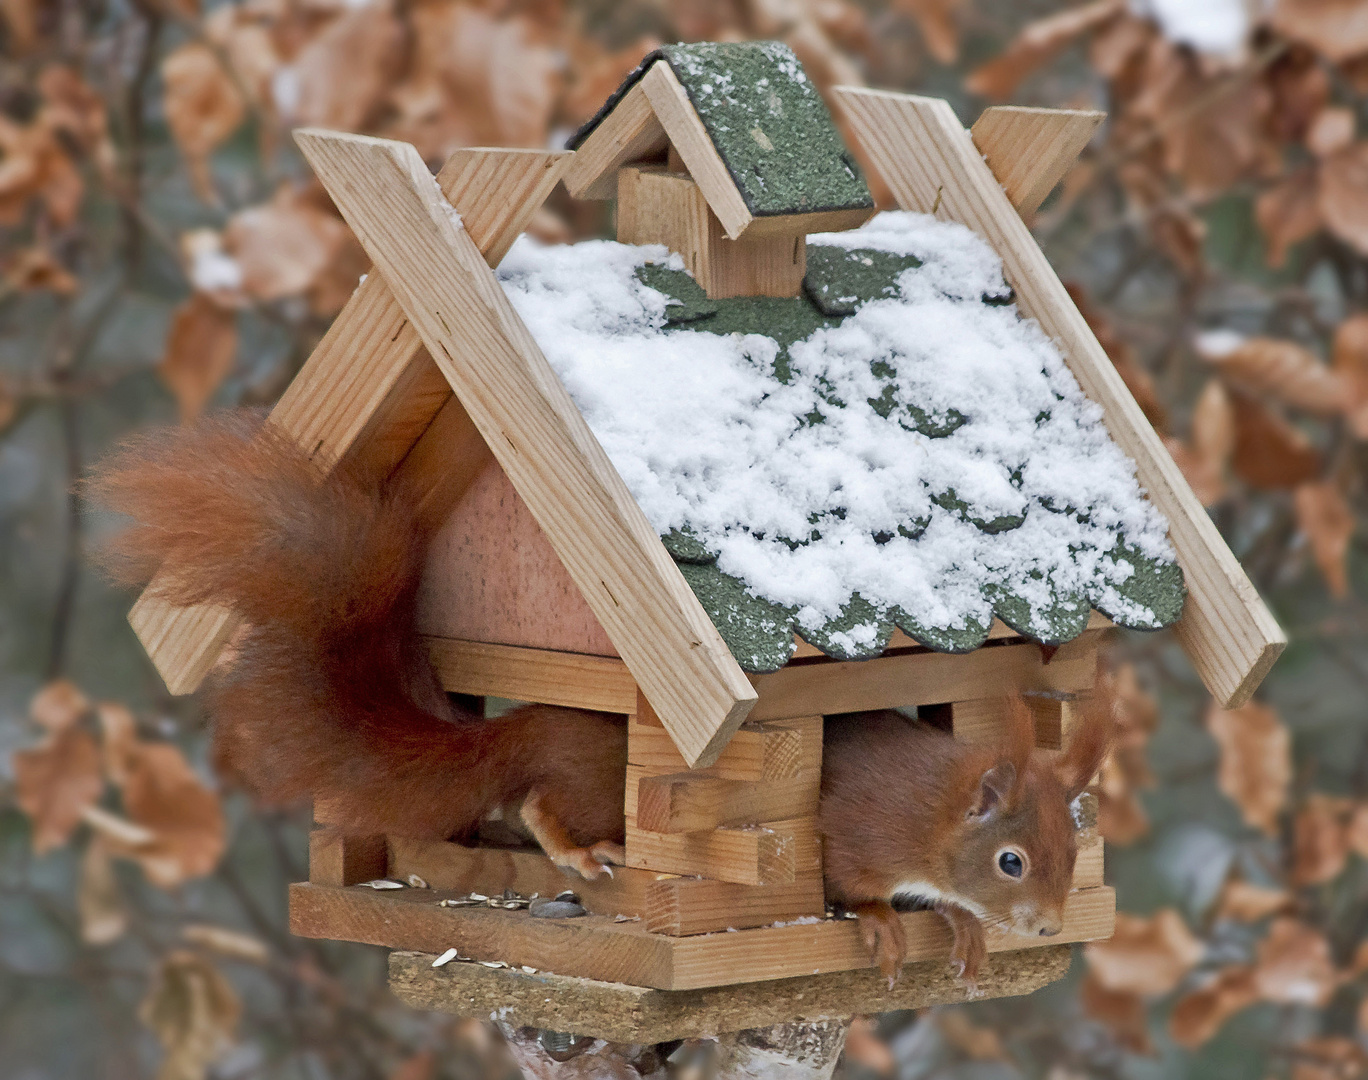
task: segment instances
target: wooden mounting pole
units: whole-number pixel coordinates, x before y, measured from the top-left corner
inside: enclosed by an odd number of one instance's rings
[[[841,86],[835,95],[864,151],[903,209],[931,212],[945,220],[958,221],[984,236],[1002,257],[1005,276],[1015,290],[1022,313],[1035,319],[1055,342],[1086,395],[1102,407],[1109,432],[1124,452],[1135,460],[1139,482],[1170,522],[1170,535],[1186,577],[1189,597],[1175,632],[1210,693],[1224,708],[1234,708],[1247,701],[1288,643],[1285,636],[1150,425],[986,162],[945,100]]]

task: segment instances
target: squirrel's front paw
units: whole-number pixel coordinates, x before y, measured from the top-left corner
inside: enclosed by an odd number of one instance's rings
[[[892,907],[885,903],[871,903],[857,906],[854,910],[858,917],[861,934],[865,945],[891,988],[896,983],[899,972],[907,954],[906,938],[901,921]]]
[[[951,955],[951,962],[959,979],[972,987],[976,986],[978,973],[987,953],[985,938],[981,931],[977,933],[957,933]]]
[[[577,874],[583,879],[591,881],[601,877],[613,877],[613,869],[595,857],[594,850],[589,848],[570,848],[556,854],[552,861],[559,867]]]

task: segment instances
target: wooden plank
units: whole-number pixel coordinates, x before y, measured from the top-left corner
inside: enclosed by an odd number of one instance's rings
[[[1121,449],[1136,462],[1138,481],[1169,521],[1171,537],[1186,576],[1189,597],[1175,632],[1208,690],[1227,709],[1245,703],[1287,644],[1285,636],[1143,414],[1026,227],[946,101],[843,86],[834,92],[867,156],[904,209],[919,210],[965,224],[985,237],[1002,257],[1006,278],[1015,290],[1022,313],[1037,320],[1047,335],[1054,339],[1084,392],[1101,406],[1108,430]]]
[[[636,824],[644,830],[662,833],[695,833],[723,827],[756,824],[808,816],[816,813],[819,793],[819,774],[809,773],[786,779],[757,782],[736,781],[693,772],[641,777],[638,781]]]
[[[1012,106],[994,106],[984,110],[971,129],[973,140],[1011,203],[1023,217],[1029,218],[1072,167],[1105,118],[1105,112],[1090,110],[1067,110]]]
[[[754,886],[694,878],[677,878],[656,882],[648,888],[644,922],[647,930],[672,936],[680,936],[759,927],[804,918],[823,917],[825,912],[824,887],[819,873],[786,885]]]
[[[656,62],[645,73],[639,83],[659,123],[720,223],[725,236],[735,241],[744,231],[754,218],[690,101],[687,92],[667,63]]]
[[[1104,864],[1105,846],[1101,836],[1094,828],[1079,831],[1077,857],[1073,879],[1073,888],[1077,890],[1102,886],[1104,882]]]
[[[429,654],[445,691],[626,714],[636,710],[637,686],[623,661],[610,658],[443,638],[425,637]]]
[[[454,505],[429,545],[427,563],[419,590],[417,622],[420,632],[434,636],[615,657],[617,652],[533,515],[476,433],[485,466],[458,504]],[[449,455],[455,464],[458,450]]]
[[[1073,958],[1069,945],[990,955],[981,967],[975,989],[956,979],[942,960],[909,963],[892,989],[876,970],[856,970],[784,980],[687,991],[669,991],[509,969],[491,969],[468,963],[452,963],[433,969],[433,954],[394,951],[389,958],[389,989],[400,1000],[414,1008],[486,1020],[496,1018],[513,1025],[584,1034],[614,1042],[645,1045],[801,1021],[818,1021],[1029,993],[1066,975]]]
[[[612,199],[616,194],[620,167],[627,163],[656,157],[666,151],[668,139],[648,100],[644,87],[638,81],[577,149],[564,175],[565,186],[574,199]]]
[[[821,875],[820,844],[812,818],[769,822],[764,825],[714,829],[706,832],[668,834],[644,830],[629,818],[626,834],[627,867],[753,886],[787,884]]]
[[[451,514],[452,508],[458,505],[484,469],[496,466],[485,442],[458,399],[447,388],[443,377],[446,398],[442,407],[396,468],[390,482],[402,485],[417,493],[417,516],[421,532],[431,537]],[[430,576],[433,556],[429,555],[429,571],[423,577]],[[436,548],[440,537],[436,537],[429,547]]]
[[[1095,646],[1078,655],[1062,657],[1057,653],[1048,665],[1043,662],[1041,648],[1033,643],[992,645],[964,655],[919,652],[851,662],[821,661],[786,667],[776,672],[751,677],[760,698],[750,717],[755,723],[818,711],[824,714],[940,703],[1003,694],[1019,690],[1078,691],[1093,687],[1096,665]]]
[[[406,880],[408,874],[416,874],[434,889],[462,893],[477,892],[498,897],[508,888],[524,896],[553,896],[566,889],[576,891],[585,907],[594,914],[644,916],[649,887],[661,879],[658,873],[615,867],[613,877],[587,881],[558,868],[541,851],[472,847],[441,841],[421,841],[400,837],[388,837],[388,873],[398,880]]]
[[[709,298],[748,296],[794,297],[800,294],[806,266],[803,234],[781,232],[754,238],[749,232],[739,240],[728,239],[696,182],[687,174],[673,173],[659,167],[631,166],[622,168],[618,186],[617,240],[629,244],[662,244],[679,255]]]
[[[309,838],[309,881],[318,885],[341,887],[385,877],[388,871],[385,837],[381,835],[357,836],[324,827],[312,829]]]
[[[754,703],[754,693],[726,646],[465,231],[457,225],[413,146],[392,141],[303,129],[295,139],[393,291],[502,466],[537,519],[689,764],[707,764],[716,756]]]
[[[666,989],[683,990],[867,968],[873,965],[855,920],[842,919],[679,937],[651,934],[638,922],[617,922],[605,915],[572,919],[532,919],[525,912],[439,907],[434,890],[381,892],[360,888],[338,889],[299,883],[290,886],[290,929],[299,936],[354,941],[437,954],[452,946],[476,960],[495,960],[571,976]],[[1105,886],[1071,893],[1061,934],[1051,938],[1015,936],[999,929],[986,930],[988,952],[997,953],[1110,937],[1114,923],[1114,892]],[[901,915],[910,962],[946,958],[951,944],[949,928],[936,912],[922,911]]]
[[[744,723],[708,771],[712,774],[729,780],[758,781],[789,778],[798,774],[802,762],[804,733],[795,728],[774,724],[758,724]],[[634,718],[628,724],[628,762],[664,772],[681,772],[688,767],[662,727],[641,723]]]
[[[1006,728],[1004,699],[1000,697],[953,702],[949,706],[951,729],[956,738],[966,742],[981,744],[992,744],[1002,741]],[[1067,716],[1072,703],[1063,697],[1028,695],[1023,699],[1035,719],[1036,745],[1042,749],[1059,750]]]
[[[270,420],[328,469],[350,457],[380,477],[395,466],[437,413],[450,389],[432,382],[432,359],[380,273],[372,272],[362,281],[270,414]],[[521,231],[551,190],[572,155],[565,152],[484,150],[458,150],[438,177],[445,196],[462,215],[467,228],[483,238],[495,256],[509,229]],[[191,694],[198,686],[239,624],[235,614],[207,605],[179,609],[155,597],[155,579],[131,610],[129,620],[171,694]],[[365,462],[362,450],[383,435],[383,442]]]

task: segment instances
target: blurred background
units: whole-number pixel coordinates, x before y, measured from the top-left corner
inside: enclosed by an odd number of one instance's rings
[[[401,0],[0,0],[0,960],[0,1076],[22,1078],[458,1078],[517,1075],[486,1027],[406,1010],[386,996],[381,949],[297,940],[286,933],[285,883],[305,878],[307,814],[266,814],[217,784],[206,766],[204,721],[194,700],[169,698],[124,619],[133,597],[105,586],[86,558],[110,523],[89,512],[72,485],[119,436],[220,406],[274,402],[366,269],[365,258],[292,147],[289,129],[309,123],[411,140],[435,167],[457,146],[559,146],[652,46],[668,40],[775,38],[789,42],[820,86],[859,83],[946,96],[967,123],[989,102],[1103,108],[1111,119],[1032,225],[1114,362],[1292,639],[1256,702],[1232,714],[1215,709],[1170,635],[1117,639],[1109,663],[1123,738],[1103,774],[1101,821],[1122,915],[1114,942],[1080,949],[1069,979],[1027,999],[872,1018],[854,1028],[838,1077],[1352,1079],[1368,1075],[1368,618],[1362,521],[1368,456],[1368,2],[1360,0]],[[606,209],[555,195],[533,226],[547,240],[605,233]]]

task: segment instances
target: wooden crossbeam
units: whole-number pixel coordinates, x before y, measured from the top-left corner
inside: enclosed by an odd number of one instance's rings
[[[1056,343],[1085,393],[1102,407],[1107,429],[1122,450],[1136,462],[1138,481],[1170,522],[1170,536],[1187,579],[1188,598],[1175,632],[1210,693],[1227,709],[1246,702],[1286,645],[1286,637],[1157,436],[986,163],[945,100],[842,86],[834,92],[854,134],[901,207],[961,222],[985,237],[1003,259],[1005,277],[1015,290],[1021,312],[1035,319]]]
[[[825,911],[824,888],[820,873],[786,885],[752,886],[688,877],[683,877],[657,882],[648,887],[644,923],[648,931],[674,936],[681,936],[758,927],[805,918],[822,917]]]
[[[388,870],[385,836],[381,835],[354,836],[324,826],[311,831],[309,839],[309,881],[314,884],[342,887],[384,877]]]
[[[790,778],[797,775],[803,763],[805,733],[796,728],[777,724],[747,724],[742,725],[709,770],[711,774],[725,779],[741,781],[760,781]],[[628,763],[666,772],[683,771],[687,766],[662,727],[642,723],[633,716],[628,725]],[[815,736],[820,741],[820,730]]]
[[[638,781],[636,823],[642,829],[662,833],[692,833],[730,826],[757,824],[816,814],[819,780],[816,775],[802,775],[782,780],[755,782],[738,781],[694,773],[675,773],[661,776],[642,777]]]
[[[984,111],[971,129],[973,140],[1011,203],[1023,217],[1029,219],[1073,165],[1107,115],[1102,111],[1049,109],[1014,106],[993,106]]]
[[[626,831],[626,860],[628,866],[659,872],[700,877],[717,881],[756,886],[792,884],[799,878],[799,866],[806,875],[820,872],[816,835],[811,820],[776,821],[760,826],[721,828],[691,833],[661,833],[639,828],[634,818],[628,817]]]
[[[270,414],[270,423],[286,433],[327,469],[349,460],[379,480],[400,463],[452,394],[381,274],[372,271],[359,286]],[[496,265],[551,191],[572,156],[567,152],[530,150],[468,149],[453,154],[437,181],[490,265]],[[209,605],[179,608],[157,598],[155,579],[131,609],[129,620],[171,694],[191,694],[198,686],[239,624],[233,612]],[[449,499],[454,480],[448,479],[442,496]]]
[[[522,912],[440,907],[434,890],[373,891],[365,888],[332,888],[303,883],[290,886],[290,929],[299,936],[361,942],[435,954],[453,946],[463,955],[582,978],[677,990],[766,981],[827,972],[869,969],[872,960],[854,920],[835,919],[690,936],[650,934],[642,924],[597,915],[573,919],[535,919]],[[1071,893],[1066,907],[1063,932],[1054,938],[1022,937],[991,927],[985,933],[990,954],[1110,937],[1114,923],[1114,892],[1105,886]],[[920,911],[900,916],[907,939],[909,962],[946,958],[951,947],[950,929],[936,912]]]
[[[297,142],[393,292],[502,467],[509,476],[691,767],[714,759],[754,703],[754,693],[731,654],[464,229],[455,220],[417,152],[410,144],[314,130],[296,132]]]
[[[435,637],[424,638],[442,687],[449,692],[502,698],[631,715],[637,710],[638,688],[624,661],[614,658]]]

